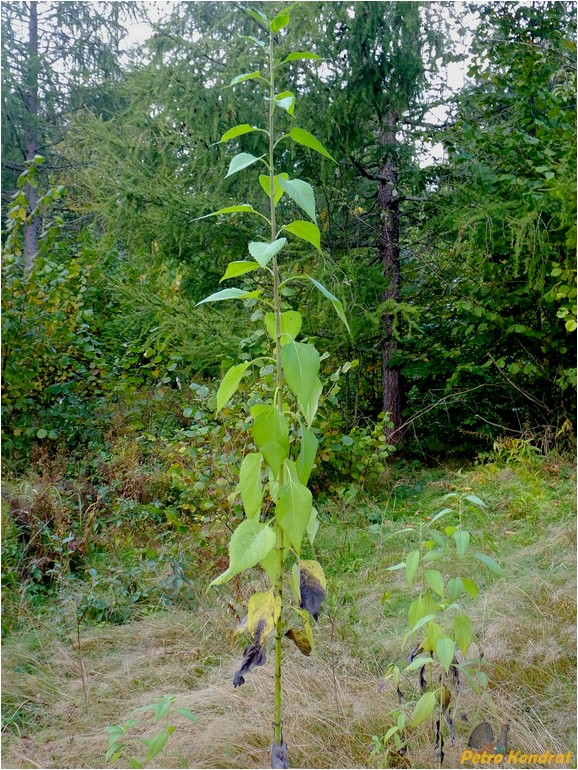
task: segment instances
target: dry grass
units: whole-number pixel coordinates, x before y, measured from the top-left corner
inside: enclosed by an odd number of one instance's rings
[[[268,748],[271,737],[273,679],[272,654],[266,665],[250,673],[244,686],[234,690],[231,680],[244,644],[232,638],[234,622],[221,606],[204,600],[195,614],[181,611],[159,613],[126,625],[82,629],[81,651],[88,685],[88,709],[85,705],[78,651],[52,627],[31,619],[31,633],[7,641],[3,656],[4,719],[3,764],[5,768],[95,768],[116,766],[103,762],[107,747],[106,726],[128,720],[137,708],[170,694],[200,717],[195,724],[175,715],[173,722],[177,728],[156,767],[181,767],[216,768],[256,768],[269,766]],[[490,689],[481,699],[466,687],[454,696],[457,747],[446,746],[446,767],[457,767],[471,727],[486,719],[497,728],[505,720],[511,725],[510,746],[532,753],[574,751],[576,744],[575,682],[576,618],[575,527],[568,496],[561,502],[566,512],[532,534],[522,518],[511,519],[519,504],[512,486],[520,483],[513,473],[499,475],[477,470],[466,479],[482,497],[484,484],[491,484],[497,500],[510,501],[494,524],[500,536],[500,556],[508,577],[488,581],[471,612],[488,666]],[[379,686],[386,664],[407,654],[400,649],[407,603],[402,576],[384,569],[402,556],[394,550],[378,549],[369,537],[361,566],[329,576],[333,592],[316,632],[318,655],[306,659],[291,645],[286,646],[284,675],[285,701],[284,729],[293,767],[348,768],[378,767],[381,760],[370,756],[371,735],[383,735],[388,726],[387,712],[398,705],[391,686]],[[412,767],[433,767],[434,759],[431,732],[424,725],[410,734],[408,759]],[[343,528],[326,526],[325,552],[342,561]],[[134,731],[135,737],[151,737],[155,730],[149,713]],[[409,676],[401,687],[408,696],[417,689]],[[387,588],[393,597],[383,605],[382,596]],[[135,740],[133,752],[142,757],[142,747]],[[355,540],[355,552],[363,548],[363,540]]]

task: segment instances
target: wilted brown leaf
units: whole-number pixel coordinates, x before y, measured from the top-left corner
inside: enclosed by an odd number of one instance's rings
[[[287,631],[285,635],[291,639],[295,644],[303,655],[309,656],[311,652],[311,645],[307,634],[305,631],[297,630],[292,628]]]

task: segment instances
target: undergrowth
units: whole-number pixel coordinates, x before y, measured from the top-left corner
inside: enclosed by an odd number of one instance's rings
[[[306,761],[316,767],[380,767],[384,758],[371,753],[372,737],[387,730],[387,713],[398,704],[395,690],[383,676],[388,665],[410,650],[402,645],[409,596],[403,578],[386,568],[398,562],[408,545],[395,532],[434,513],[446,493],[472,491],[488,504],[490,529],[506,576],[479,575],[485,601],[470,608],[484,653],[489,683],[487,693],[480,697],[466,688],[459,694],[456,748],[446,750],[446,766],[456,766],[472,727],[480,721],[510,722],[510,745],[528,751],[569,751],[575,744],[575,584],[574,467],[561,457],[488,458],[468,469],[419,469],[391,464],[370,492],[351,482],[325,497],[319,511],[323,522],[316,549],[332,553],[326,607],[319,620],[317,655],[297,662],[298,650],[286,652],[293,707],[284,725],[295,749],[295,765]],[[204,585],[228,563],[219,543],[226,524],[217,517],[180,514],[174,523],[148,502],[135,500],[130,515],[115,510],[119,526],[97,527],[85,551],[54,552],[52,571],[41,579],[20,576],[12,562],[23,549],[13,522],[4,527],[5,568],[4,610],[5,614],[3,739],[5,767],[106,767],[107,737],[103,728],[131,720],[134,710],[168,695],[200,717],[196,723],[177,724],[158,767],[198,766],[261,767],[268,762],[262,748],[267,731],[269,663],[252,680],[246,693],[228,688],[237,655],[231,653],[243,604],[253,587],[234,582],[218,595],[204,593]],[[404,766],[429,767],[433,761],[433,739],[428,730],[413,729],[407,753],[396,760]],[[48,488],[44,519],[53,523],[56,500],[68,516],[77,515],[72,493],[59,497]],[[416,697],[417,683],[407,676],[399,684],[404,698]],[[135,737],[152,738],[144,720]],[[85,522],[88,499],[81,504]]]

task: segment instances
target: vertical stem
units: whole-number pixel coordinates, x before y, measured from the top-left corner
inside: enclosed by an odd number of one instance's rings
[[[25,108],[28,113],[26,117],[27,123],[25,135],[25,160],[32,160],[38,153],[39,140],[38,115],[38,71],[39,67],[38,52],[38,17],[37,0],[32,0],[29,5],[29,20],[28,27],[29,37],[27,51],[28,59],[27,63]],[[30,218],[24,225],[23,263],[25,271],[29,271],[38,251],[38,215],[34,213],[38,200],[38,192],[34,186],[26,183],[24,187],[24,192],[27,199]]]
[[[271,243],[276,237],[275,184],[274,151],[275,140],[274,135],[275,84],[274,76],[273,35],[269,33],[269,141],[270,203]],[[283,395],[282,391],[283,377],[280,351],[281,347],[280,340],[281,333],[280,310],[279,275],[277,256],[272,259],[274,312],[275,318],[276,406],[281,411],[283,407]],[[282,744],[282,652],[283,622],[281,613],[277,622],[276,631],[275,666],[275,699],[274,740],[277,745]],[[276,525],[278,564],[277,591],[282,609],[283,605],[283,532],[277,523]]]

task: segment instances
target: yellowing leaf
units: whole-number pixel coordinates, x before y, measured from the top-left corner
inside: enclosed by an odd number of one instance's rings
[[[266,637],[274,630],[281,612],[281,599],[270,590],[266,592],[256,592],[250,598],[248,604],[248,616],[247,627],[249,632],[252,636],[255,643],[262,645]]]

